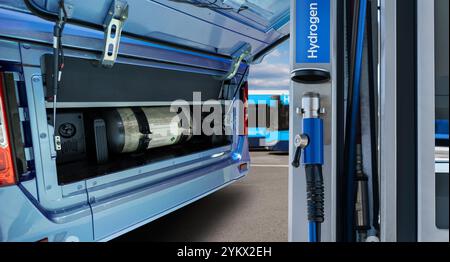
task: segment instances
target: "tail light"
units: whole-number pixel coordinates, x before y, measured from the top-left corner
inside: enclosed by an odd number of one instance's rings
[[[242,100],[244,107],[243,114],[244,112],[244,124],[243,122],[244,128],[244,135],[248,135],[248,97],[248,82],[245,82],[242,91],[243,95]]]
[[[6,112],[4,89],[3,80],[3,76],[4,75],[0,74],[0,186],[12,185],[16,183],[16,180],[14,172],[14,167],[10,142],[9,135]]]

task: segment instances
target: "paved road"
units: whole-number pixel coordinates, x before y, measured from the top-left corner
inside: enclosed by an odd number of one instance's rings
[[[229,242],[252,241],[260,242],[269,241],[287,241],[288,207],[288,155],[270,154],[266,152],[252,152],[252,167],[250,173],[243,179],[211,195],[142,227],[122,236],[116,240],[123,241],[219,241]]]

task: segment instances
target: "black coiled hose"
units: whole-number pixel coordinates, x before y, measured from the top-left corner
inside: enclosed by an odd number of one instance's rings
[[[305,167],[307,187],[307,198],[308,220],[313,221],[319,224],[324,222],[324,186],[322,170],[322,165],[306,165]]]

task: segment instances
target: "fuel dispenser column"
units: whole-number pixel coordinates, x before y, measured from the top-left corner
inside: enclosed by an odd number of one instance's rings
[[[291,0],[291,64],[290,111],[290,160],[292,164],[289,170],[289,241],[336,241],[335,224],[336,220],[335,207],[335,181],[336,177],[334,148],[335,142],[335,113],[334,100],[336,96],[334,87],[336,44],[334,40],[335,36],[336,4],[337,0]]]

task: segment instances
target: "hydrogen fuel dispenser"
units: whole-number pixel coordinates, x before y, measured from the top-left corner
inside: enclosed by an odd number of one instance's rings
[[[444,55],[448,48],[448,23],[444,23],[448,16],[448,0],[291,0],[291,23],[290,150],[289,191],[289,241],[331,242],[420,241],[448,241],[448,222],[448,205],[439,204],[448,200],[448,158],[448,134],[445,144],[433,128],[444,119],[448,121],[448,113],[443,114],[441,108],[449,108],[441,97],[449,95],[443,89],[448,90],[448,72],[439,68],[448,68],[448,55]],[[441,150],[447,150],[444,158],[439,157]],[[444,173],[447,182],[442,179]]]
[[[335,237],[332,229],[335,215],[332,201],[334,192],[333,186],[335,174],[333,149],[335,142],[335,131],[334,127],[335,117],[333,101],[335,100],[335,67],[336,43],[333,39],[335,35],[336,21],[336,0],[291,0],[291,73],[290,102],[291,106],[290,123],[290,139],[291,143],[290,148],[291,163],[289,174],[289,241],[334,241]]]

